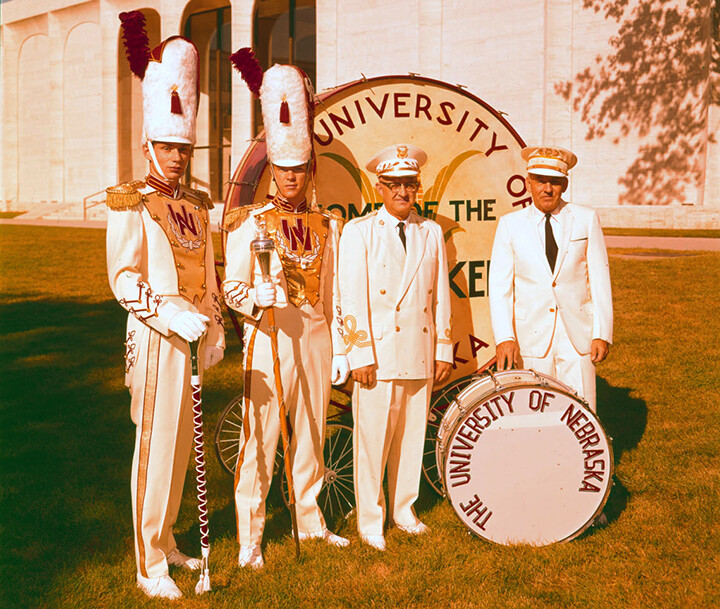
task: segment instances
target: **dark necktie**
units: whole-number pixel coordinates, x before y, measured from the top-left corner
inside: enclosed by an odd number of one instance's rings
[[[404,222],[399,222],[398,224],[399,236],[403,246],[403,247],[406,252],[406,238],[404,226]]]
[[[545,213],[545,242],[546,256],[551,269],[554,272],[558,249],[551,226],[551,213]]]

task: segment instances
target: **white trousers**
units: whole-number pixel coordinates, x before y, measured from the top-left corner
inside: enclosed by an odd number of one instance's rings
[[[186,342],[175,336],[168,338],[132,319],[128,327],[135,331],[131,338],[136,359],[130,378],[131,416],[137,427],[135,448],[132,466],[131,483],[135,549],[138,572],[145,577],[159,577],[168,573],[166,556],[177,546],[171,531],[178,515],[192,444],[193,429],[189,350]],[[203,341],[198,352],[203,353]]]
[[[580,355],[571,342],[561,318],[558,317],[548,352],[541,359],[522,355],[524,369],[531,369],[552,376],[576,390],[580,396],[586,400],[590,409],[596,413],[596,390],[595,367],[591,360],[591,354]]]
[[[367,535],[382,535],[385,518],[385,499],[383,491],[384,472],[387,468],[390,519],[401,526],[414,526],[419,522],[412,507],[418,496],[427,416],[432,387],[432,379],[378,381],[373,388],[363,388],[356,382],[354,390],[352,404],[354,427],[353,441],[355,490],[359,533]]]
[[[332,349],[329,327],[323,314],[306,303],[299,308],[292,305],[275,309],[281,378],[286,408],[292,430],[290,453],[299,533],[319,533],[327,526],[317,502],[324,478],[323,453],[327,407],[329,402]],[[266,314],[257,326],[246,321],[245,331],[248,335],[245,347],[245,407],[249,408],[245,439],[239,458],[235,481],[235,496],[238,542],[242,545],[256,545],[261,543],[265,524],[266,498],[272,481],[276,450],[280,436],[280,420],[271,346]]]

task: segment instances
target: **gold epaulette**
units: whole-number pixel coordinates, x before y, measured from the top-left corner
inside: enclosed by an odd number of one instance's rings
[[[265,206],[268,202],[262,202],[258,203],[254,203],[234,208],[225,213],[223,225],[225,230],[230,231],[240,225],[247,217],[251,212]]]
[[[209,210],[214,208],[214,205],[208,193],[204,191],[190,188],[191,187],[181,186],[184,197],[188,199],[198,206]]]
[[[143,196],[138,189],[145,185],[144,181],[138,180],[111,187],[106,189],[106,203],[109,208],[115,210],[123,210],[139,205],[143,200]]]

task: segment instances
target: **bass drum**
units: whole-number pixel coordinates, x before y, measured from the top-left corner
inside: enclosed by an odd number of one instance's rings
[[[613,460],[611,444],[599,421],[572,389],[554,378],[532,371],[514,370],[484,375],[462,390],[448,407],[438,430],[436,458],[444,489],[458,517],[475,534],[489,541],[503,545],[522,544],[541,546],[573,539],[590,526],[605,504],[611,487]]]

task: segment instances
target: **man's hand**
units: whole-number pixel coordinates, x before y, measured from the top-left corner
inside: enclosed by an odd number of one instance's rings
[[[204,369],[206,370],[213,366],[223,359],[224,352],[220,347],[215,346],[205,346]]]
[[[602,339],[597,338],[592,340],[591,347],[591,360],[593,364],[597,364],[603,361],[608,355],[610,346],[608,342]]]
[[[434,379],[434,384],[439,384],[447,380],[451,374],[452,368],[452,364],[439,360],[435,360]]]
[[[496,365],[498,371],[508,370],[514,367],[517,369],[522,368],[522,360],[518,344],[515,340],[508,340],[500,343],[496,346],[496,357],[497,361]]]
[[[368,388],[375,385],[376,379],[375,364],[370,365],[351,370],[351,377],[362,386]]]
[[[181,311],[172,317],[168,325],[168,329],[176,334],[188,342],[193,342],[199,339],[206,331],[206,325],[210,320],[206,315],[189,311]]]
[[[261,308],[268,308],[274,306],[277,300],[277,288],[275,284],[271,282],[264,282],[255,286],[255,304]]]
[[[349,364],[346,355],[333,355],[331,366],[331,383],[334,385],[341,385],[345,383],[350,372]]]

